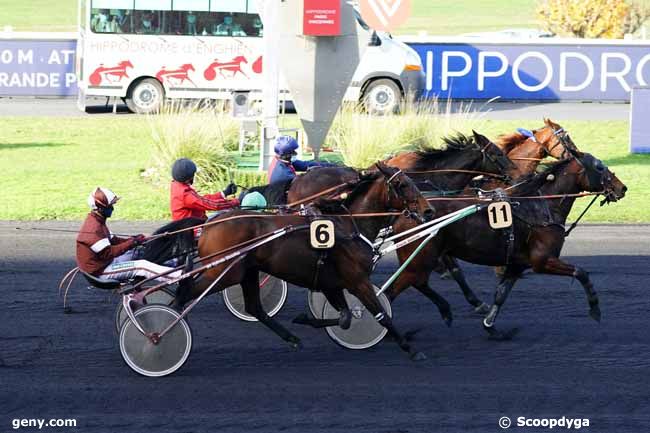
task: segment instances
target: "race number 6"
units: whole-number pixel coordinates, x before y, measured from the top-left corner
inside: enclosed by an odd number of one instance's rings
[[[334,222],[327,220],[316,220],[311,223],[310,228],[310,238],[311,246],[316,249],[329,249],[333,247],[335,243],[335,237]]]
[[[489,205],[487,209],[488,211],[488,218],[491,228],[496,229],[501,229],[511,227],[513,222],[512,213],[510,203],[506,202],[497,202]]]

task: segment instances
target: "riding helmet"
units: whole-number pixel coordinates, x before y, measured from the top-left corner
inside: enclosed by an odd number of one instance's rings
[[[281,136],[277,138],[274,148],[275,153],[280,156],[288,154],[293,154],[297,150],[299,146],[295,138],[290,136]]]
[[[172,170],[172,178],[179,182],[187,182],[193,178],[197,170],[197,166],[192,160],[185,158],[180,158],[173,163]]]
[[[121,197],[116,196],[112,191],[106,188],[98,187],[92,191],[87,200],[88,204],[92,210],[96,210],[100,208],[104,208],[105,209],[110,207],[118,201]]]

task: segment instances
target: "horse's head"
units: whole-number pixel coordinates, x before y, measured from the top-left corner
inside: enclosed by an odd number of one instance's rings
[[[413,181],[399,169],[385,165],[381,162],[377,162],[375,165],[380,176],[377,176],[376,187],[385,198],[386,208],[391,209],[398,209],[404,211],[405,215],[410,217],[419,222],[430,221],[434,215],[434,210],[420,192]]]
[[[482,163],[481,170],[492,173],[505,174],[517,167],[514,164],[498,146],[485,136],[474,131],[473,130],[474,140],[482,155]]]
[[[120,66],[126,68],[133,68],[133,67],[132,63],[128,60],[126,61],[124,61],[120,62]]]
[[[240,56],[242,55],[235,57],[233,61],[241,63],[248,63],[248,62],[245,56]]]
[[[193,65],[191,64],[185,64],[183,65],[182,65],[181,69],[187,72],[188,71],[195,71],[195,69]]]
[[[543,128],[533,131],[533,135],[532,139],[541,145],[546,149],[546,154],[556,159],[563,159],[571,157],[570,151],[579,152],[578,148],[572,140],[567,131],[560,125],[545,117],[544,121],[545,125]]]
[[[580,153],[571,151],[572,156],[574,156],[580,167],[578,174],[578,181],[580,186],[583,191],[596,192],[603,192],[605,199],[603,203],[615,202],[624,197],[627,190],[627,188],[609,169],[602,161],[587,153]]]

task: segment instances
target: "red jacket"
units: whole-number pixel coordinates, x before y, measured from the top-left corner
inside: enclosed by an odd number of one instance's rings
[[[114,258],[121,255],[134,246],[134,240],[131,238],[120,238],[113,236],[106,225],[106,219],[94,212],[89,213],[78,234],[76,241],[76,257],[79,268],[83,271],[96,276],[101,274],[104,269],[111,263]]]
[[[238,199],[226,199],[221,192],[215,194],[199,195],[194,188],[190,185],[172,180],[170,192],[170,205],[172,216],[172,220],[175,221],[190,217],[207,219],[205,211],[217,211],[231,208],[239,205]]]

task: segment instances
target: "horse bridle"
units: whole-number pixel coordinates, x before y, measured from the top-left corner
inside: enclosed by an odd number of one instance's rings
[[[499,168],[502,173],[500,176],[502,176],[504,181],[508,182],[512,179],[504,172],[509,168],[504,165],[500,159],[488,151],[489,146],[493,146],[498,149],[496,145],[490,141],[486,145],[481,148],[480,149],[483,159],[487,158],[491,162]]]
[[[418,213],[417,208],[417,200],[414,202],[409,202],[399,191],[392,183],[401,175],[405,175],[400,168],[397,171],[387,178],[387,174],[380,170],[379,170],[386,179],[386,184],[388,188],[388,195],[390,200],[391,193],[395,195],[395,198],[399,199],[403,202],[403,207],[402,214],[407,217],[411,218],[420,223],[425,222],[424,218]],[[414,207],[416,208],[415,210],[411,209]]]

